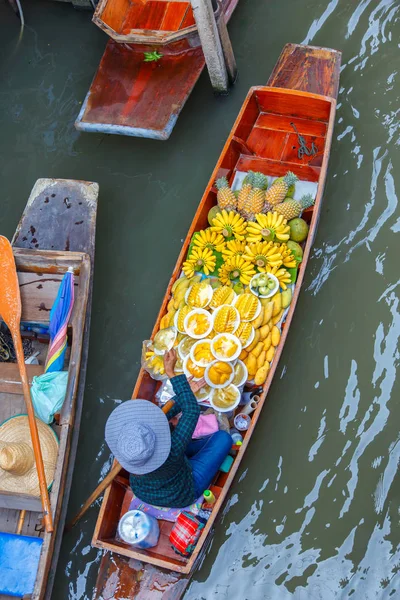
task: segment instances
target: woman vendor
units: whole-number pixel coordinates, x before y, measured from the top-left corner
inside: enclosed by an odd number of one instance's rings
[[[130,473],[130,484],[135,495],[141,500],[150,504],[166,507],[185,507],[196,501],[209,486],[232,445],[231,435],[224,431],[219,431],[207,437],[191,440],[200,414],[199,406],[193,392],[204,385],[204,381],[189,383],[185,375],[175,375],[174,370],[177,358],[176,351],[172,349],[164,355],[165,372],[170,380],[175,393],[173,408],[165,415],[159,407],[146,400],[133,400],[123,402],[112,412],[106,424],[106,441],[115,457],[125,470]],[[170,432],[169,419],[181,413],[179,421],[172,433]]]

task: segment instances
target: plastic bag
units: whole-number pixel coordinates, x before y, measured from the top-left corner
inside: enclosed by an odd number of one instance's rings
[[[65,398],[68,379],[68,371],[58,371],[46,373],[34,377],[32,382],[31,393],[32,400],[36,416],[45,423],[49,424],[53,422],[55,414],[60,411],[63,405]]]
[[[163,357],[156,354],[155,355],[153,343],[151,340],[144,340],[142,346],[141,366],[144,370],[148,372],[151,377],[155,380],[160,381],[167,379],[167,375],[165,373]]]

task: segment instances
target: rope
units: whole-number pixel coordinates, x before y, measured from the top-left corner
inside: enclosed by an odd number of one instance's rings
[[[304,137],[300,135],[294,123],[290,123],[290,124],[294,130],[298,138],[299,147],[298,150],[298,158],[301,159],[305,156],[303,155],[309,156],[313,156],[317,154],[318,153],[318,149],[314,143],[313,141],[311,147],[312,148],[308,148]]]

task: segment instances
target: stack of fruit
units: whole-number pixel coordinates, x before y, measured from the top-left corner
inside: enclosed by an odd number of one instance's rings
[[[247,382],[261,385],[265,382],[280,339],[280,326],[285,310],[290,304],[298,266],[302,259],[303,252],[300,243],[306,239],[309,225],[299,217],[302,211],[313,204],[312,196],[305,196],[299,201],[293,199],[297,177],[290,172],[274,181],[269,188],[267,176],[249,171],[239,192],[233,192],[224,177],[216,181],[218,206],[213,207],[209,214],[210,227],[195,233],[192,239],[181,277],[173,284],[166,312],[160,323],[160,331],[172,329],[177,335],[163,338],[166,344],[177,346],[179,357],[176,373],[184,372],[198,379],[205,377],[210,389],[221,390],[242,384],[247,375]],[[158,353],[151,341],[146,346],[141,362],[151,375],[155,365],[157,378],[161,376]],[[263,298],[270,293],[274,293],[273,297]],[[276,281],[276,288],[272,286],[271,281]]]

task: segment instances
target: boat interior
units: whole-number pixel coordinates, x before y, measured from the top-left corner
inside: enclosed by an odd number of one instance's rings
[[[250,170],[259,171],[271,177],[283,176],[289,171],[294,172],[301,181],[313,184],[317,197],[316,206],[322,194],[323,179],[321,172],[327,159],[325,148],[329,148],[333,125],[335,100],[313,94],[284,89],[265,87],[256,87],[251,89],[221,155],[194,219],[176,266],[153,332],[152,338],[158,330],[160,320],[167,311],[167,304],[170,298],[169,291],[176,278],[180,276],[182,263],[185,259],[189,243],[193,233],[208,226],[207,216],[210,209],[217,203],[215,181],[218,177],[226,176],[231,185],[239,173],[246,173]],[[144,559],[152,564],[187,573],[193,568],[194,557],[187,559],[176,554],[172,549],[168,538],[173,524],[167,521],[160,521],[160,538],[157,546],[148,550],[134,549],[118,538],[117,527],[119,521],[128,509],[132,498],[127,472],[122,471],[106,492],[93,539],[93,545],[131,557]],[[142,369],[132,397],[153,400],[160,384]],[[217,498],[229,488],[228,474],[219,471],[211,488]],[[299,142],[292,125],[293,123],[309,148],[314,143],[317,149],[315,155],[300,158],[298,154]],[[303,217],[306,221],[311,222],[315,206],[303,212]],[[201,547],[207,536],[205,531],[196,546]],[[272,378],[273,372],[264,385],[264,395]],[[322,186],[318,186],[321,178]],[[217,506],[213,512],[218,512]]]
[[[64,274],[70,266],[74,269],[75,300],[68,331],[68,344],[64,369],[69,371],[67,390],[64,404],[52,427],[59,440],[59,449],[55,474],[50,497],[54,517],[60,492],[60,485],[68,441],[68,435],[74,414],[74,401],[80,363],[81,345],[89,287],[90,271],[90,259],[86,254],[71,252],[36,251],[14,249],[22,303],[21,333],[24,345],[31,347],[29,353],[37,354],[38,364],[27,364],[27,372],[30,384],[34,377],[43,374],[49,343],[49,335],[48,331],[50,312]],[[21,511],[26,511],[19,534],[40,538],[44,533],[41,521],[42,506],[40,498],[25,494],[22,489],[18,494],[0,491],[0,533],[16,533]],[[17,363],[9,361],[7,354],[13,356],[9,340],[7,327],[0,320],[0,423],[18,414],[26,414],[21,382]]]

